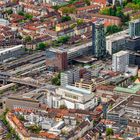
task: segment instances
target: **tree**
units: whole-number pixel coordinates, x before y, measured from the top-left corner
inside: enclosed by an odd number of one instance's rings
[[[47,44],[42,42],[43,43],[39,43],[39,44],[36,48],[36,50],[45,50],[45,49],[47,46]]]
[[[106,30],[106,34],[108,35],[119,32],[123,30],[120,26],[112,25],[111,25],[107,27]]]
[[[61,21],[63,22],[71,20],[71,17],[69,16],[62,16]]]
[[[82,19],[78,19],[77,21],[77,25],[80,25],[84,23],[84,20]]]
[[[9,15],[13,13],[13,11],[14,10],[10,9],[6,11],[8,14]]]
[[[36,133],[37,134],[41,131],[41,127],[36,125],[31,126],[27,127],[32,133]]]
[[[61,10],[63,14],[70,14],[75,13],[76,10],[74,6],[70,7],[66,6],[65,7],[61,7],[60,10]]]
[[[110,136],[112,136],[114,135],[113,129],[111,128],[107,128],[106,131],[106,135],[107,137],[108,135],[110,140]]]
[[[102,8],[104,9],[100,10],[100,14],[106,15],[110,15],[110,13],[109,8],[105,7],[107,8]]]
[[[6,134],[6,139],[10,140],[11,138],[12,140],[12,134],[10,132]]]
[[[85,0],[83,1],[87,4],[85,5],[90,5],[90,0]]]
[[[59,74],[52,78],[51,83],[54,85],[58,85],[59,86],[61,84],[60,79],[60,72]]]
[[[57,40],[58,44],[59,43],[65,44],[67,42],[69,42],[67,41],[71,38],[68,36],[61,36],[63,37],[59,37]]]
[[[25,18],[30,20],[31,19],[33,18],[33,15],[27,13],[23,15],[25,16]]]
[[[19,11],[18,14],[22,16],[24,16],[24,12],[23,11]]]
[[[32,40],[30,36],[26,36],[24,39],[24,41],[27,43],[32,41],[30,40]]]
[[[20,121],[25,121],[25,119],[23,115],[19,115],[18,118]]]

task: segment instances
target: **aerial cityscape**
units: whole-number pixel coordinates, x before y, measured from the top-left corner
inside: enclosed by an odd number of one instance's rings
[[[140,140],[140,0],[0,0],[0,140]]]

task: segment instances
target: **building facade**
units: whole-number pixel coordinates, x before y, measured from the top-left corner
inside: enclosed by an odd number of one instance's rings
[[[60,50],[56,52],[57,51],[53,51],[53,49],[51,50],[47,50],[46,53],[46,65],[47,69],[55,71],[61,71],[67,69],[67,64],[68,66],[67,59],[67,52],[61,51]]]
[[[113,54],[112,63],[112,67],[113,71],[117,72],[117,71],[121,72],[125,72],[126,68],[129,64],[129,52],[127,51],[120,51],[120,52]]]
[[[71,85],[80,80],[80,70],[79,69],[76,69],[67,71],[61,73],[61,86]]]
[[[139,38],[140,36],[140,20],[138,19],[136,20],[130,21],[129,24],[129,34],[131,38],[136,39],[134,38]]]
[[[106,56],[106,40],[104,26],[102,23],[93,23],[92,28],[92,40],[93,54],[98,58],[102,58]]]
[[[94,95],[91,91],[85,89],[74,87],[76,86],[71,86],[67,85],[66,87],[61,87],[57,89],[56,90],[54,94],[51,94],[49,91],[47,94],[47,105],[50,107],[57,108],[61,108],[61,106],[64,106],[68,108],[69,109],[90,109],[95,107],[98,103],[97,97],[95,96]]]

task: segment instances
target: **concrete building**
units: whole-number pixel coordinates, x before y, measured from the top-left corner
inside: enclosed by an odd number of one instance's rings
[[[118,52],[122,50],[126,50],[127,45],[126,47],[127,42],[126,39],[127,38],[129,37],[128,32],[128,30],[124,30],[124,31],[119,32],[112,35],[107,36],[106,39],[106,48],[107,52],[111,55]]]
[[[94,81],[90,80],[85,80],[81,79],[79,82],[75,82],[75,87],[77,87],[81,88],[86,89],[92,92],[93,91],[95,91],[95,85]]]
[[[57,89],[56,90],[54,94],[53,94],[50,92],[47,93],[47,103],[49,107],[58,108],[59,108],[63,105],[70,109],[89,109],[94,108],[97,104],[97,97],[94,96],[91,91],[85,89],[74,87],[76,86],[71,86],[67,85],[66,87],[61,87]]]
[[[140,19],[135,20],[131,21],[129,23],[129,34],[131,38],[135,39],[140,37]]]
[[[98,22],[94,23],[93,22],[92,29],[92,40],[93,54],[98,58],[102,58],[106,56],[106,41],[105,34],[104,25],[102,23]]]
[[[108,111],[108,119],[112,119],[113,121],[117,121],[119,117],[123,117],[124,119],[128,119],[128,129],[130,133],[136,134],[140,133],[140,126],[139,128],[140,124],[140,98],[139,96],[131,95],[129,96],[117,104],[115,107]],[[114,115],[116,114],[120,115],[118,116]]]
[[[61,86],[64,86],[73,84],[78,81],[80,80],[80,70],[79,69],[76,69],[67,71],[61,73]]]
[[[112,63],[112,67],[113,71],[117,72],[117,71],[121,72],[125,72],[126,68],[129,64],[129,52],[127,51],[120,51],[120,52],[113,54]]]
[[[61,50],[57,50],[57,51],[53,49],[48,50],[50,49],[46,50],[46,65],[47,69],[57,71],[61,71],[67,69],[68,64],[67,59],[67,52]]]
[[[16,108],[20,108],[33,109],[38,109],[39,107],[39,101],[28,99],[16,97],[8,97],[5,102],[5,108],[7,108],[11,110]]]
[[[25,53],[25,47],[23,45],[19,45],[14,47],[6,49],[0,51],[0,62],[4,62],[4,61],[12,58],[16,58],[16,57],[20,56]]]

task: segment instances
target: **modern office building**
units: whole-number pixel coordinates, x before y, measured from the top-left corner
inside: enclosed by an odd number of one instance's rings
[[[107,36],[106,39],[106,48],[107,52],[111,55],[118,52],[122,50],[126,50],[127,46],[127,40],[125,40],[129,37],[128,30],[125,30],[120,32]]]
[[[140,37],[140,19],[135,20],[131,21],[129,23],[129,34],[131,38],[135,39]]]
[[[67,52],[59,50],[55,51],[57,50],[50,49],[52,50],[46,50],[46,63],[47,69],[55,71],[61,71],[67,69],[68,64],[67,59]]]
[[[113,71],[117,72],[117,71],[121,72],[125,72],[126,68],[129,64],[129,52],[127,51],[120,51],[120,52],[113,54],[112,61],[112,67]]]
[[[106,40],[104,26],[102,23],[98,22],[94,23],[93,22],[92,29],[92,45],[93,49],[92,47],[93,51],[93,54],[98,58],[102,58],[106,56]]]
[[[67,71],[61,73],[61,86],[71,85],[80,80],[80,70],[78,69],[75,69]]]

